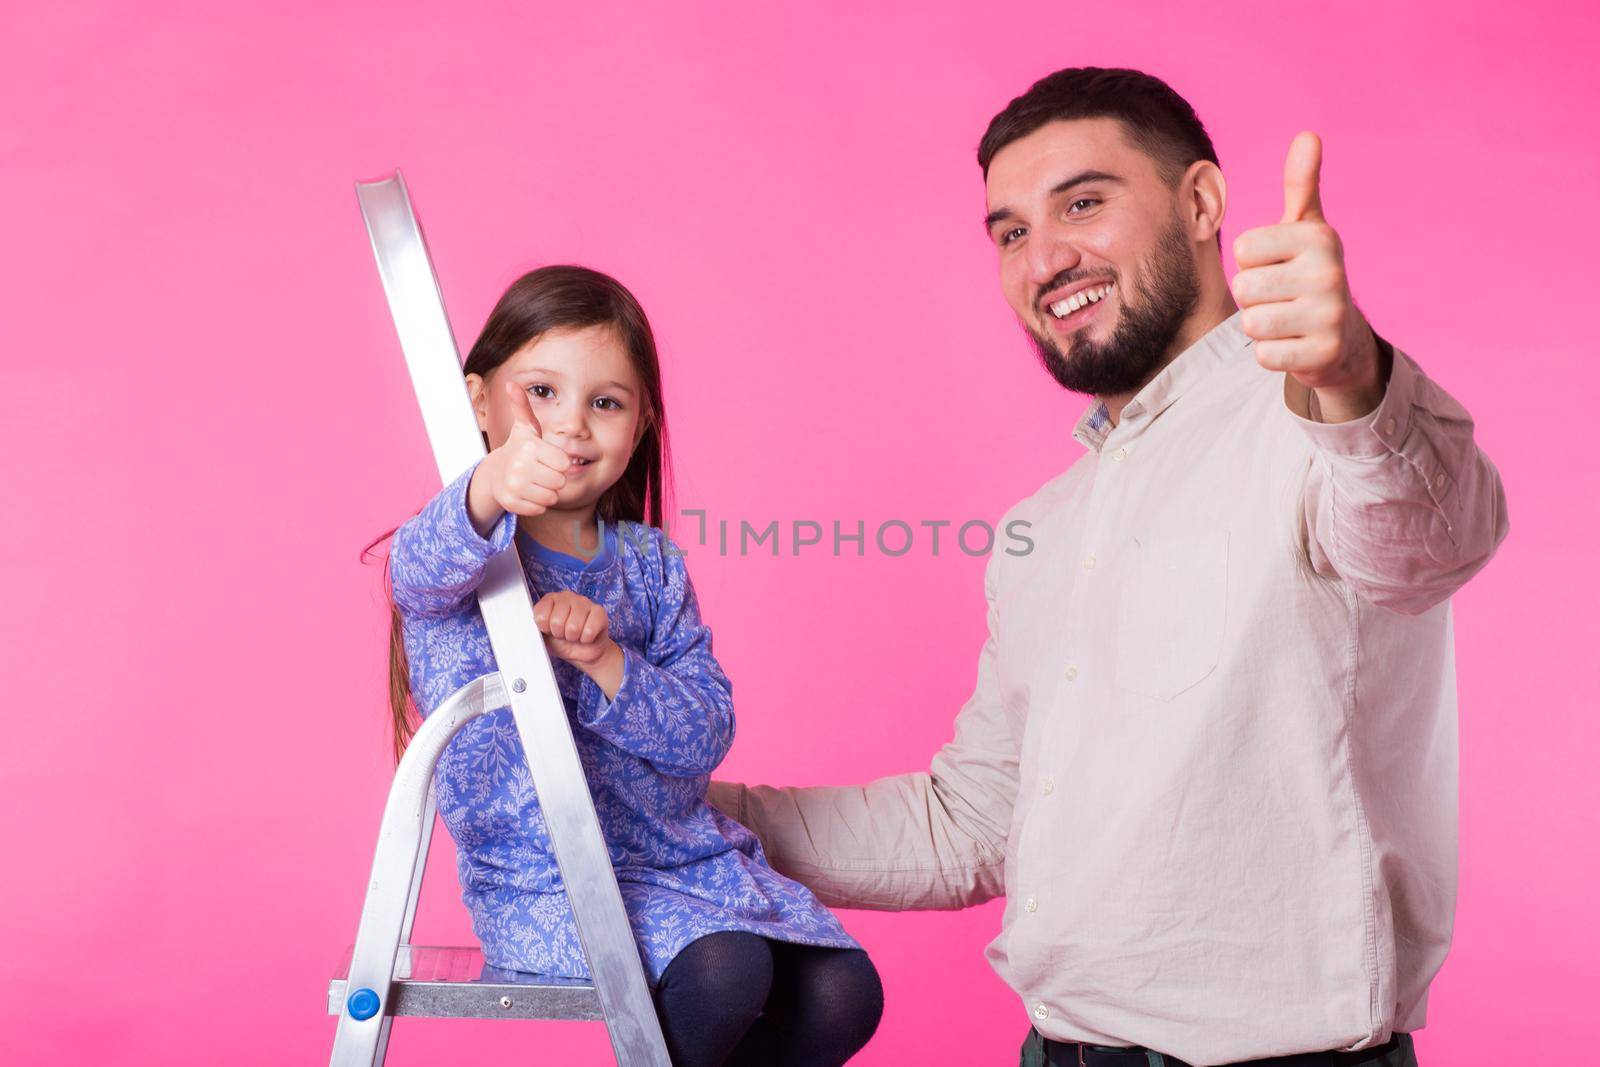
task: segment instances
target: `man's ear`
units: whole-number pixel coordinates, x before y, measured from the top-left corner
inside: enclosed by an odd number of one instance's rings
[[[1179,190],[1184,197],[1183,217],[1193,240],[1198,244],[1217,238],[1226,212],[1227,196],[1226,182],[1219,167],[1210,161],[1202,160],[1190,165]]]
[[[470,398],[480,432],[487,433],[489,427],[488,418],[488,392],[486,380],[483,376],[473,373],[465,376]]]

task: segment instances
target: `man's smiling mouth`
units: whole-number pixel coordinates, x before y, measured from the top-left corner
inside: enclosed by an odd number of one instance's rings
[[[1109,294],[1115,286],[1113,282],[1080,291],[1049,306],[1049,311],[1058,319],[1063,318],[1091,303],[1097,302]]]

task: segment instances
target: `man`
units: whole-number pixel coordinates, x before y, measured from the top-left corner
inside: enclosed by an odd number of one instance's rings
[[[1407,357],[1376,337],[1350,299],[1338,236],[1323,218],[1318,191],[1321,143],[1304,133],[1289,148],[1283,222],[1241,234],[1234,247],[1240,270],[1229,286],[1218,247],[1227,191],[1212,145],[1193,109],[1162,82],[1134,71],[1066,69],[1041,80],[993,119],[979,149],[1003,292],[1058,383],[1096,398],[1074,433],[1089,452],[1006,516],[1031,522],[1032,553],[993,555],[986,573],[989,629],[974,693],[929,770],[849,788],[780,789],[716,784],[713,801],[759,834],[775,867],[808,883],[828,904],[888,909],[955,908],[1006,895],[1002,931],[987,953],[1031,1017],[1024,1064],[1415,1064],[1409,1032],[1424,1023],[1427,988],[1448,950],[1456,879],[1456,722],[1449,596],[1488,560],[1508,529],[1502,487],[1475,444],[1468,414]]]

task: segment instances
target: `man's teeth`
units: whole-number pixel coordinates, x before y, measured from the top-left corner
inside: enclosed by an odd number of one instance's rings
[[[1108,294],[1114,286],[1110,284],[1081,291],[1051,305],[1049,309],[1057,318],[1062,318],[1090,303],[1097,302]]]

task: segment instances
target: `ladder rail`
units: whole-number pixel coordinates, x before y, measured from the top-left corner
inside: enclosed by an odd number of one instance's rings
[[[431,771],[417,849],[400,934],[400,943],[410,945],[421,888],[430,852],[431,841],[435,826],[437,804]],[[382,1064],[385,1059],[394,1016],[386,1011],[380,1016],[379,1033],[376,1041],[375,1062]],[[492,706],[486,705],[484,711],[492,710]]]
[[[477,599],[528,763],[577,930],[617,1060],[624,1067],[671,1067],[668,1054],[587,782],[541,635],[533,622],[531,596],[516,552],[503,552],[489,560]],[[441,477],[447,484],[485,454],[431,260],[400,171],[383,180],[356,183],[356,193]],[[339,1025],[369,1026],[375,1038],[384,1026],[378,1021],[357,1022],[345,1011]],[[382,1005],[387,1005],[387,991],[399,940],[387,958]],[[359,991],[354,959],[348,989]],[[413,867],[406,882],[420,876]]]
[[[378,1010],[372,1018],[358,1019],[348,1010],[340,1011],[330,1067],[367,1067],[381,1062],[386,1046],[392,982],[400,944],[407,939],[415,914],[415,899],[425,861],[424,836],[431,836],[431,820],[434,810],[432,780],[437,763],[449,741],[470,721],[509,702],[501,675],[493,673],[474,680],[455,693],[424,721],[403,755],[386,801],[346,986],[347,998],[360,989],[376,995]]]

